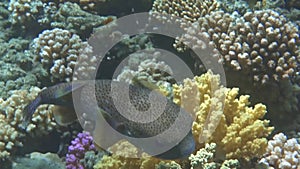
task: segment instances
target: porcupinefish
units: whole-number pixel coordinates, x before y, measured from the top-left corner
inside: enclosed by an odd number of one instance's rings
[[[79,121],[83,121],[83,128],[86,128],[84,121],[88,121],[91,125],[90,129],[93,134],[96,145],[98,137],[106,137],[104,136],[99,136],[98,131],[94,128],[104,128],[98,126],[98,122],[96,116],[86,114],[92,112],[96,115],[101,115],[110,126],[116,131],[127,137],[129,142],[151,155],[164,159],[175,159],[184,158],[191,154],[195,149],[195,144],[191,129],[193,120],[190,115],[177,105],[158,92],[142,86],[130,85],[126,83],[109,80],[97,80],[92,83],[84,81],[57,84],[41,91],[35,99],[24,108],[23,127],[25,128],[29,123],[34,112],[39,105],[44,104],[52,104],[77,109],[73,107],[79,107],[79,114],[76,110],[77,116]],[[153,138],[166,131],[171,131],[170,135],[165,135],[161,137],[156,146],[141,143],[141,139]],[[174,125],[179,116],[183,121],[178,125]],[[168,147],[165,152],[155,151],[163,147]],[[108,141],[112,146],[119,139],[112,141]],[[79,98],[79,103],[73,98]],[[93,99],[96,104],[96,107],[93,103]],[[111,137],[111,133],[107,133]],[[160,112],[155,110],[162,110]],[[167,129],[172,128],[171,130]]]

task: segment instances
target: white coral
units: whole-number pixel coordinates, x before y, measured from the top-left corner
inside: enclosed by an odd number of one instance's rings
[[[263,156],[265,157],[260,160],[260,163],[262,163],[266,165],[271,168],[284,169],[296,169],[299,164],[300,166],[300,145],[295,138],[287,139],[287,138],[283,133],[279,133],[274,136],[273,139],[268,142],[267,153]]]
[[[51,74],[51,82],[59,82],[66,81],[68,82],[72,80],[74,73],[77,77],[84,78],[89,78],[91,73],[95,72],[97,57],[93,56],[89,56],[92,52],[92,48],[87,42],[83,42],[78,35],[71,33],[70,31],[57,28],[43,31],[38,37],[34,39],[32,46],[33,53],[36,55],[35,60],[42,63],[43,67]],[[80,63],[77,70],[75,74],[75,67]]]

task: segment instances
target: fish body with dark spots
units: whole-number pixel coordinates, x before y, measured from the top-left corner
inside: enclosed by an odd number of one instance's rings
[[[30,103],[24,110],[24,123],[26,127],[34,111],[40,104],[57,104],[61,106],[64,104],[67,106],[73,105],[79,120],[85,130],[90,130],[94,138],[96,145],[99,141],[99,146],[105,148],[112,145],[122,139],[126,139],[137,147],[151,155],[165,159],[175,159],[187,157],[195,150],[195,144],[191,130],[192,122],[190,115],[177,105],[158,92],[142,86],[138,86],[130,85],[126,83],[108,80],[91,81],[64,83],[56,85],[42,91],[37,98]],[[100,139],[105,137],[106,142],[104,145]],[[106,139],[108,136],[111,139]]]

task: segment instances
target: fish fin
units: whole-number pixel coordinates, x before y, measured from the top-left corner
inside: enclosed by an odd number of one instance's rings
[[[72,123],[77,120],[76,112],[75,112],[74,108],[72,108],[61,106],[55,105],[53,111],[53,116],[56,122],[61,126],[66,126]]]
[[[46,90],[41,91],[41,93],[40,94],[43,99],[42,101],[47,104],[52,104],[52,102],[58,99],[64,98],[67,96],[68,96],[73,92],[79,89],[84,86],[88,82],[79,81],[77,82],[61,83],[50,87],[45,89]]]

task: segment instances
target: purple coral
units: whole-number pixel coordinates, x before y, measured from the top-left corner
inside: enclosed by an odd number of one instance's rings
[[[69,169],[84,169],[84,167],[80,162],[80,160],[84,158],[85,152],[93,150],[95,150],[95,147],[93,143],[93,139],[91,135],[87,132],[82,132],[84,133],[79,133],[76,138],[72,141],[70,146],[68,148],[68,153],[66,156],[66,168]]]

